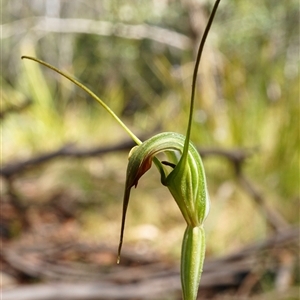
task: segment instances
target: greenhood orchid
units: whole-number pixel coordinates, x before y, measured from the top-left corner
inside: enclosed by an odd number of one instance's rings
[[[129,201],[131,188],[137,185],[139,180],[151,167],[153,162],[158,169],[161,177],[161,183],[168,188],[176,202],[187,224],[183,239],[181,257],[181,280],[184,300],[196,300],[203,266],[205,251],[205,237],[203,223],[209,212],[209,200],[204,169],[200,156],[195,146],[191,143],[190,139],[193,115],[196,82],[199,65],[205,42],[219,4],[221,0],[217,0],[214,5],[213,9],[201,40],[196,60],[193,77],[191,97],[190,111],[186,136],[177,133],[169,132],[160,133],[143,142],[138,139],[130,130],[118,117],[101,99],[85,86],[75,79],[49,64],[33,57],[23,56],[21,57],[35,61],[49,68],[67,78],[86,92],[103,106],[107,111],[124,129],[137,144],[129,153],[129,159],[127,168],[125,188],[123,202],[123,212],[122,216],[120,240],[118,251],[118,264],[120,259],[125,223],[126,213]],[[166,153],[167,161],[160,161],[156,155],[162,152]]]
[[[185,145],[186,136],[171,132],[166,132],[154,136],[140,145],[133,148],[129,156],[123,204],[123,212],[120,243],[118,254],[118,261],[119,263],[123,236],[126,213],[130,195],[130,191],[133,186],[137,186],[139,178],[150,168],[153,160],[159,169],[161,174],[161,181],[163,185],[167,186],[174,198],[187,224],[182,246],[181,265],[181,276],[184,299],[196,299],[203,265],[205,250],[205,238],[203,224],[209,210],[209,201],[204,170],[201,159],[197,150],[190,141],[187,149]],[[164,161],[160,162],[154,155],[164,151],[170,161]],[[162,165],[164,164],[174,168],[167,176]]]

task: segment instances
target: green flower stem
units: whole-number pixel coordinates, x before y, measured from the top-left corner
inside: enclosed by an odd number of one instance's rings
[[[197,297],[199,285],[200,280],[202,272],[205,254],[205,234],[203,226],[199,226],[193,227],[188,225],[185,231],[182,245],[181,260],[181,280],[183,295],[183,300],[195,300]]]
[[[199,66],[205,43],[214,18],[218,7],[221,0],[216,0],[207,24],[202,37],[201,40],[198,51],[194,70],[193,75],[192,84],[191,97],[190,108],[188,124],[187,129],[185,145],[183,155],[183,159],[186,159],[189,146],[190,137],[192,125],[193,117],[194,105],[195,99],[196,83]]]

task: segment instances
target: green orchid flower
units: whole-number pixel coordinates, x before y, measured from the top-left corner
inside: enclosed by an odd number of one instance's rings
[[[161,183],[168,188],[176,202],[187,224],[183,239],[181,257],[181,279],[183,295],[183,300],[196,300],[203,266],[205,254],[205,236],[203,223],[209,212],[209,200],[204,169],[201,158],[196,148],[190,140],[193,114],[196,82],[199,65],[205,42],[219,4],[221,0],[217,0],[214,5],[213,9],[201,40],[196,60],[193,76],[190,110],[186,136],[177,133],[167,132],[158,134],[143,142],[139,140],[109,107],[96,95],[89,89],[75,79],[44,61],[28,56],[21,57],[35,61],[49,68],[65,77],[78,86],[86,92],[103,106],[107,111],[124,129],[137,144],[130,152],[127,170],[123,204],[120,240],[118,251],[118,264],[120,260],[121,251],[124,233],[126,214],[129,201],[131,188],[137,185],[140,178],[151,168],[152,162],[155,164],[160,173],[161,179]],[[162,152],[166,153],[167,161],[160,161],[156,155]]]
[[[118,263],[120,260],[120,254],[122,245],[126,214],[131,188],[136,187],[141,176],[151,167],[152,161],[156,164],[161,174],[161,181],[163,185],[167,186],[179,207],[187,225],[183,240],[181,260],[181,276],[184,299],[196,299],[203,265],[205,250],[205,238],[203,224],[209,210],[209,201],[204,170],[201,159],[197,150],[193,144],[189,143],[187,148],[185,145],[186,137],[177,133],[170,132],[166,132],[154,136],[132,150],[129,156],[123,204],[123,211],[120,242],[118,253]],[[165,152],[170,161],[166,161],[161,162],[154,156],[161,152]],[[173,169],[167,176],[162,164],[173,167]]]

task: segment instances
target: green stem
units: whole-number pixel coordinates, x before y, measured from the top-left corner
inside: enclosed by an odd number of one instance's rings
[[[101,99],[89,89],[78,81],[55,67],[43,61],[33,57],[27,56],[23,56],[20,58],[25,59],[27,59],[32,60],[41,64],[58,73],[66,78],[75,84],[82,89],[87,93],[93,98],[100,103],[105,110],[114,118],[129,135],[133,140],[135,142],[139,145],[143,142],[136,137],[133,133],[121,120]]]
[[[210,16],[201,40],[198,51],[194,70],[193,74],[192,85],[191,97],[190,108],[188,124],[184,149],[182,158],[186,160],[188,151],[191,132],[192,123],[194,106],[195,93],[196,87],[196,83],[199,66],[205,43],[207,37],[219,4],[221,0],[217,0],[215,3]]]

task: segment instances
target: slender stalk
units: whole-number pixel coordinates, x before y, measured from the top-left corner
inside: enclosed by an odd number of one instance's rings
[[[27,56],[23,56],[20,58],[25,59],[27,59],[32,60],[41,64],[58,73],[66,78],[75,84],[82,89],[87,93],[93,98],[100,103],[105,110],[114,118],[129,135],[133,140],[135,142],[139,145],[143,142],[137,138],[132,132],[121,120],[101,99],[89,89],[78,81],[72,77],[61,71],[57,68],[39,59],[33,57]]]
[[[188,124],[185,143],[183,154],[183,158],[187,158],[188,148],[190,139],[191,131],[193,116],[194,104],[195,100],[196,83],[199,66],[204,47],[207,36],[210,29],[217,10],[219,4],[221,0],[217,0],[215,3],[210,16],[201,40],[198,51],[195,65],[193,75],[192,84],[191,97],[190,108]]]

